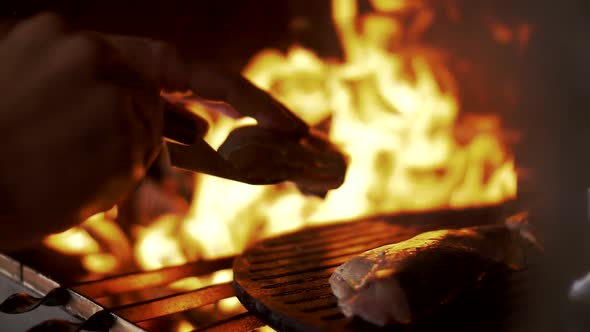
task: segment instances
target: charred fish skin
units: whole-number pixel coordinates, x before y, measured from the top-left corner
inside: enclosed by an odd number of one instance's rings
[[[520,236],[517,231],[502,225],[476,227],[454,230],[442,230],[423,233],[411,239],[371,250],[353,258],[337,268],[330,279],[332,290],[338,301],[341,311],[348,317],[357,316],[376,325],[385,326],[393,323],[408,324],[424,316],[441,304],[449,302],[463,289],[474,287],[487,273],[500,265],[518,269],[523,266]]]
[[[329,191],[340,187],[344,181],[348,165],[348,157],[344,154],[321,132],[311,129],[308,134],[302,137],[291,137],[257,126],[243,126],[233,130],[218,150],[219,154],[245,176],[245,182],[250,183],[267,184],[288,181],[293,182],[302,194],[324,198]]]

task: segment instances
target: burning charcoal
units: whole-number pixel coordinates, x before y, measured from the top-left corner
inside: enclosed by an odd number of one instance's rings
[[[383,326],[394,323],[408,324],[435,310],[438,305],[449,302],[464,289],[476,286],[487,274],[501,266],[517,269],[524,268],[524,250],[527,244],[537,244],[524,221],[512,219],[504,225],[481,226],[459,229],[440,230],[423,233],[405,241],[373,249],[353,258],[337,268],[330,280],[332,291],[338,299],[338,305],[346,316],[357,316],[376,325]]]
[[[347,158],[319,132],[312,130],[310,134],[302,138],[286,136],[267,129],[255,126],[247,126],[233,130],[218,151],[229,162],[252,183],[256,182],[265,183],[278,182],[287,180],[294,182],[302,193],[323,197],[330,190],[335,189],[342,185],[347,167]]]

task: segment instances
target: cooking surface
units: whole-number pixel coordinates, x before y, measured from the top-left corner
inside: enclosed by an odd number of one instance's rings
[[[525,294],[524,273],[508,273],[502,270],[491,273],[478,289],[467,290],[450,305],[443,306],[433,317],[409,327],[392,327],[380,329],[357,319],[348,319],[339,312],[336,299],[332,294],[328,280],[335,268],[353,256],[376,247],[405,240],[427,230],[468,226],[501,221],[510,209],[505,205],[500,207],[416,214],[374,218],[353,222],[314,227],[261,242],[248,250],[234,262],[234,267],[236,295],[248,310],[256,314],[276,329],[283,331],[406,331],[445,330],[505,330],[503,325],[514,325],[519,300],[523,299]]]

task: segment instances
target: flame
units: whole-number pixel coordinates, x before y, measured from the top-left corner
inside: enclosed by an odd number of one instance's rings
[[[82,255],[95,254],[100,251],[100,245],[89,233],[85,228],[86,225],[92,224],[99,225],[105,223],[106,220],[110,218],[115,219],[118,212],[116,208],[113,209],[104,213],[99,213],[90,217],[80,226],[71,228],[61,233],[50,235],[44,241],[44,245],[51,248],[56,251],[68,255]]]
[[[182,320],[177,326],[176,328],[176,332],[190,332],[195,330],[197,328],[189,322],[185,320]]]
[[[417,11],[416,20],[409,26],[417,37],[431,21],[431,11],[422,2],[406,1],[370,1],[376,12],[359,17],[356,0],[333,1],[333,18],[344,52],[343,60],[322,59],[309,49],[294,45],[284,53],[273,49],[263,50],[253,57],[243,72],[246,77],[284,103],[310,124],[316,125],[329,118],[331,139],[352,158],[344,186],[328,194],[325,201],[304,197],[291,186],[273,187],[254,187],[199,174],[199,188],[185,224],[186,231],[203,249],[207,257],[239,252],[249,243],[260,237],[299,228],[310,223],[353,218],[377,213],[494,204],[516,196],[516,167],[501,143],[498,118],[488,116],[472,117],[466,122],[471,130],[468,139],[459,139],[457,85],[448,69],[438,60],[436,51],[425,49],[404,49],[400,42],[404,25],[394,15],[402,9]],[[213,124],[207,139],[216,147],[235,125],[232,120],[224,118]]]
[[[143,269],[148,270],[152,270],[161,268],[167,266],[185,264],[187,261],[182,251],[181,244],[176,238],[174,230],[178,222],[177,216],[168,215],[162,217],[152,225],[138,230],[139,234],[137,243],[135,249],[138,262]]]
[[[238,309],[242,306],[239,301],[236,297],[231,297],[222,300],[217,303],[222,310],[230,312]],[[233,280],[233,270],[222,270],[217,272],[212,276],[213,279],[213,283],[229,282]]]
[[[64,232],[48,236],[44,241],[44,245],[58,252],[68,255],[73,255],[82,256],[81,261],[84,268],[90,272],[102,275],[118,271],[123,266],[132,259],[131,254],[131,247],[124,234],[115,221],[118,214],[116,207],[108,211],[91,216],[79,226],[74,227]]]
[[[67,230],[61,233],[50,235],[44,241],[44,245],[48,246],[56,251],[66,255],[83,255],[95,253],[99,251],[99,247],[96,241],[85,231],[79,227],[75,227]]]
[[[348,174],[342,187],[329,193],[325,200],[303,196],[289,183],[272,186],[253,186],[204,175],[197,175],[193,201],[186,216],[170,215],[160,217],[150,225],[136,228],[136,241],[131,249],[121,248],[120,252],[131,251],[137,265],[146,270],[184,263],[199,258],[209,258],[239,253],[250,243],[264,237],[318,223],[355,218],[372,214],[452,208],[494,204],[513,198],[518,189],[514,162],[505,148],[499,119],[494,116],[467,116],[459,119],[458,87],[439,50],[416,47],[421,35],[434,20],[434,12],[425,1],[393,0],[371,0],[372,12],[360,15],[356,0],[334,0],[332,17],[343,51],[342,59],[324,59],[309,49],[295,45],[284,52],[273,49],[262,50],[252,58],[243,71],[244,76],[285,104],[311,125],[324,126],[329,123],[329,138],[351,157]],[[45,244],[62,252],[87,255],[87,267],[97,272],[106,272],[114,255],[105,255],[82,226],[48,238]],[[189,105],[193,111],[207,118],[212,124],[205,140],[217,148],[236,126],[254,121],[250,119],[237,120],[213,115],[207,108],[222,106],[206,103]],[[491,27],[491,37],[503,43],[514,40],[522,46],[527,43],[532,28],[522,24],[515,32],[497,24]],[[174,288],[191,289],[232,279],[230,270],[205,278],[190,278],[174,284]],[[236,306],[235,298],[220,305],[229,311]],[[89,262],[102,256],[102,263]],[[414,19],[408,23],[409,12]],[[181,95],[170,96],[180,100]]]

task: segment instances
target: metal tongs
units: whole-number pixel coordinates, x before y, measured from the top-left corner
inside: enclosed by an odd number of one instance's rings
[[[164,114],[164,136],[169,155],[172,166],[194,172],[207,174],[227,179],[248,183],[246,177],[240,176],[238,171],[228,162],[219,155],[203,138],[208,129],[208,125],[195,115],[189,111],[167,102]]]
[[[255,179],[245,174],[224,158],[212,147],[203,138],[208,129],[208,124],[196,115],[182,107],[167,102],[164,114],[164,136],[170,159],[171,165],[177,168],[199,173],[202,173],[249,184],[258,185],[276,184],[285,180],[276,177],[260,178]],[[302,121],[301,123],[306,126]]]
[[[294,182],[302,193],[322,197],[330,190],[338,187],[343,183],[347,165],[347,158],[324,136],[308,127],[303,121],[299,120],[303,129],[298,131],[298,134],[280,133],[263,127],[255,126],[236,128],[228,137],[217,152],[202,138],[209,127],[201,118],[182,107],[167,103],[164,120],[164,134],[172,166],[190,171],[207,174],[244,183],[260,185],[274,184],[286,181]],[[244,153],[237,159],[227,156],[241,148],[252,151],[252,156],[248,152]],[[245,160],[248,166],[236,165]]]

